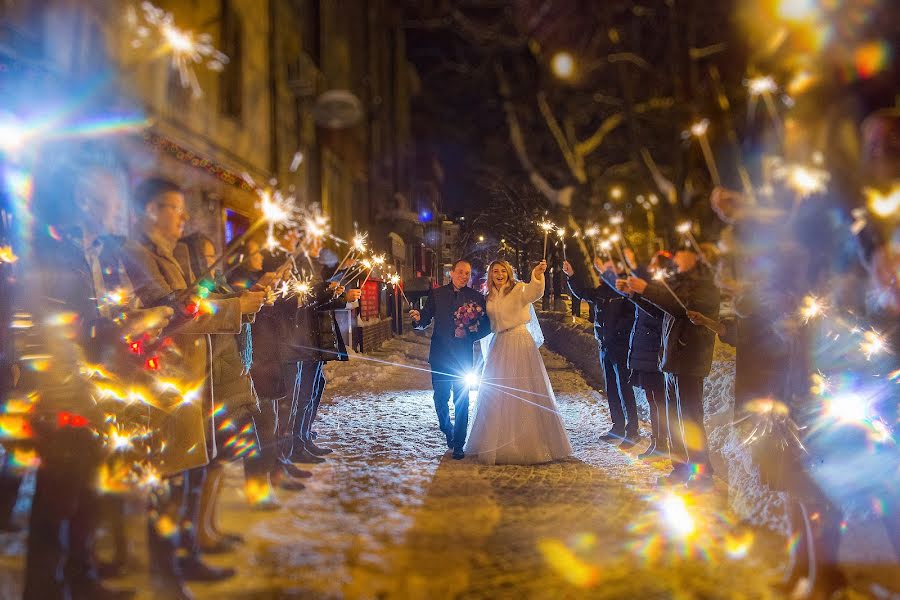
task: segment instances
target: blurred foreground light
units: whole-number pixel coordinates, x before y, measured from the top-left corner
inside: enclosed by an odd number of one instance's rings
[[[660,514],[662,518],[664,526],[674,535],[681,538],[686,538],[695,532],[696,526],[693,518],[689,512],[684,498],[674,493],[671,493],[666,495],[660,503]]]
[[[772,93],[776,91],[777,87],[774,80],[771,76],[763,76],[752,78],[746,81],[746,86],[752,95],[756,96],[768,93]]]
[[[27,132],[23,125],[19,123],[11,117],[6,115],[0,115],[0,150],[7,152],[15,152],[22,148],[26,140]]]
[[[569,79],[574,75],[575,69],[575,62],[573,56],[567,52],[558,52],[551,58],[551,69],[556,76],[562,79]]]
[[[783,19],[790,21],[810,21],[816,19],[819,15],[818,3],[814,0],[777,0],[777,15]]]
[[[868,401],[857,393],[845,393],[837,395],[827,401],[826,410],[827,415],[839,421],[849,423],[860,423],[867,420],[869,415]]]
[[[897,216],[900,205],[900,184],[894,184],[890,192],[883,194],[878,190],[870,188],[865,188],[864,190],[870,210],[876,215],[883,218]]]
[[[475,388],[479,385],[480,378],[478,374],[474,372],[468,372],[464,377],[464,381],[466,385],[470,388]]]

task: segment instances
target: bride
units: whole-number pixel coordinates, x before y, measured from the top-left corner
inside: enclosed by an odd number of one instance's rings
[[[554,395],[538,346],[542,338],[532,304],[543,296],[546,260],[534,267],[530,283],[516,282],[511,265],[499,259],[491,264],[488,273],[487,313],[490,319],[492,335],[481,342],[486,348],[485,365],[480,384],[475,415],[465,451],[477,455],[479,462],[490,464],[534,464],[552,461],[570,456],[572,449],[555,402]]]

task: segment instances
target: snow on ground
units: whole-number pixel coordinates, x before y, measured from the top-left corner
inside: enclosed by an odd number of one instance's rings
[[[242,473],[237,465],[230,467],[221,509],[223,529],[243,532],[248,541],[237,553],[208,558],[215,564],[236,566],[239,576],[224,583],[191,585],[200,599],[329,598],[694,598],[769,598],[783,552],[782,539],[742,525],[728,509],[724,488],[699,497],[668,497],[655,491],[653,483],[669,466],[662,461],[649,464],[634,459],[642,445],[628,453],[596,440],[610,425],[605,400],[566,359],[546,349],[542,351],[575,452],[574,458],[550,465],[484,467],[470,459],[452,461],[436,425],[427,368],[428,339],[418,333],[390,340],[380,351],[326,367],[329,383],[317,426],[321,443],[336,449],[326,463],[312,467],[315,475],[302,492],[278,492],[281,509],[270,512],[250,512],[241,493]],[[21,547],[10,542],[0,564],[0,594],[13,598],[21,567]],[[144,560],[139,517],[135,525],[137,558]],[[146,579],[135,575],[124,583],[146,591]]]

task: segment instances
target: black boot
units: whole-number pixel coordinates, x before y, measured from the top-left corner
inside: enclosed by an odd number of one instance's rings
[[[313,454],[302,445],[298,443],[295,447],[289,458],[290,462],[294,463],[309,464],[317,464],[324,463],[325,459]]]
[[[646,460],[655,457],[657,453],[656,438],[651,438],[650,443],[646,450],[639,454],[637,458],[641,460]]]
[[[221,568],[212,566],[205,563],[201,560],[199,553],[187,556],[179,561],[179,566],[185,580],[189,581],[208,582],[215,582],[224,580],[234,576],[236,572],[234,568],[228,567]]]
[[[177,538],[168,538],[159,534],[152,518],[148,524],[148,545],[150,564],[150,575],[152,592],[155,597],[161,600],[192,600],[195,598],[186,587],[176,556],[177,544]]]
[[[317,446],[311,439],[307,439],[304,445],[307,450],[312,454],[316,456],[324,456],[333,453],[332,449]]]

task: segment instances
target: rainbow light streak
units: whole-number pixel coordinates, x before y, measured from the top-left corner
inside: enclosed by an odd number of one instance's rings
[[[29,415],[15,414],[0,415],[0,440],[5,441],[21,441],[31,439],[33,433],[30,424],[30,419]]]
[[[13,448],[11,454],[11,465],[16,468],[25,469],[35,468],[39,466],[40,460],[36,450],[32,449]]]

